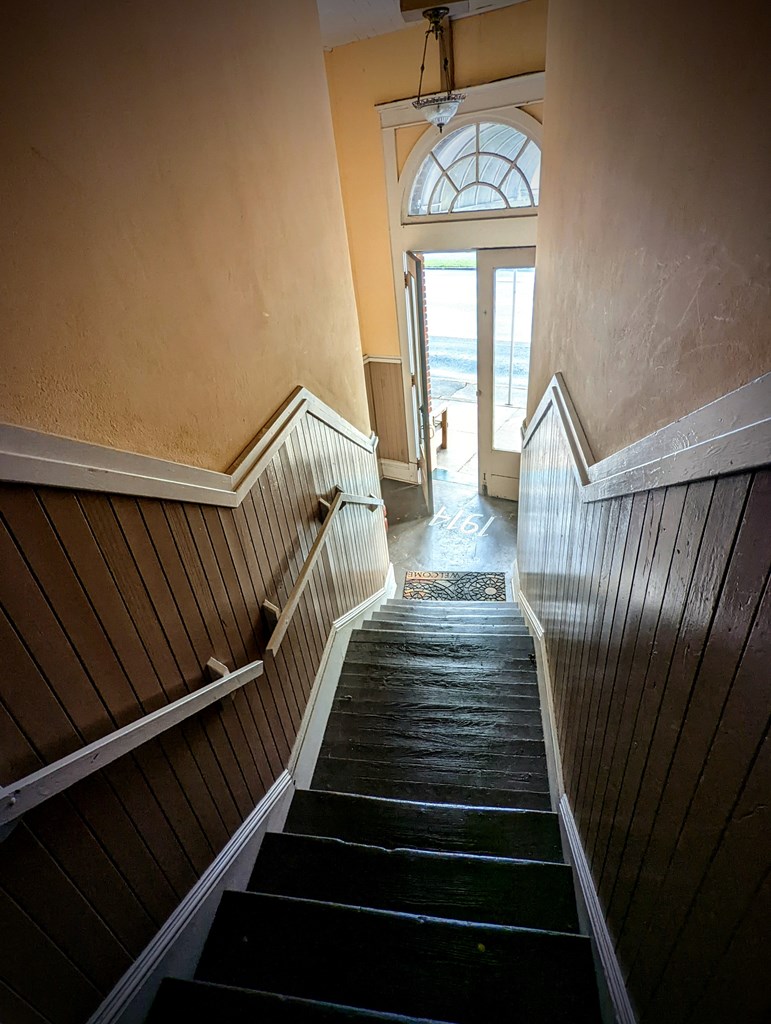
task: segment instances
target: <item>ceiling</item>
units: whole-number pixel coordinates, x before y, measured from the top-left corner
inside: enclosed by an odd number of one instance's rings
[[[406,21],[400,12],[400,0],[317,0],[323,45],[326,50],[355,41],[400,30],[414,24],[414,20]],[[469,0],[457,5],[464,13],[453,13],[453,17],[471,15],[520,2],[522,0]],[[431,6],[431,0],[427,0],[425,7]]]

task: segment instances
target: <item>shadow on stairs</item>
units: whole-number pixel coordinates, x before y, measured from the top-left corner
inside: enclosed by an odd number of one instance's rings
[[[597,1024],[601,1018],[589,938],[580,934],[570,868],[563,862],[557,817],[551,810],[532,644],[514,604],[419,603],[391,599],[351,638],[311,789],[296,792],[283,833],[266,835],[247,892],[225,892],[193,981],[164,980],[148,1020],[154,1024],[179,1019],[221,1024],[360,1021],[555,1024]]]

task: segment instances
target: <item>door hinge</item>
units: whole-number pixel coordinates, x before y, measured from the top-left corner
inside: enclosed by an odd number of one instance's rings
[[[409,287],[409,280],[410,276],[408,272],[406,270],[404,273],[404,287],[407,288]]]
[[[411,386],[415,388],[416,382],[415,373],[411,373],[410,378],[411,376]]]

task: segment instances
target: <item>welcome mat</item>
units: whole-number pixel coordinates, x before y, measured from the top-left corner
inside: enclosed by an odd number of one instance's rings
[[[413,600],[466,601],[481,601],[506,602],[506,586],[505,573],[493,572],[428,572],[408,571],[405,575],[403,598]]]

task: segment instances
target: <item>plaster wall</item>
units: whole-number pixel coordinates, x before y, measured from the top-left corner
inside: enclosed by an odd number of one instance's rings
[[[219,470],[226,468],[296,384],[304,384],[359,427],[367,429],[368,419],[353,291],[315,0],[216,0],[138,0],[128,5],[117,0],[39,1],[6,5],[0,48],[0,136],[4,157],[0,177],[0,221],[5,242],[0,257],[1,338],[0,420]]]
[[[375,105],[416,94],[426,23],[417,23],[412,28],[335,48],[325,56],[363,351],[371,355],[400,355],[389,238],[385,177],[380,127]],[[456,85],[460,88],[545,69],[547,0],[527,0],[514,6],[453,22]],[[401,166],[424,130],[409,128],[398,134],[398,159]],[[425,91],[435,90],[439,86],[436,62],[427,60]]]
[[[531,415],[554,371],[562,370],[596,456],[603,457],[771,369],[771,138],[766,127],[771,100],[769,8],[759,0],[745,0],[730,10],[694,0],[607,3],[602,0],[551,0],[548,23],[548,77],[544,125],[542,200],[539,215],[536,316],[529,393]]]

